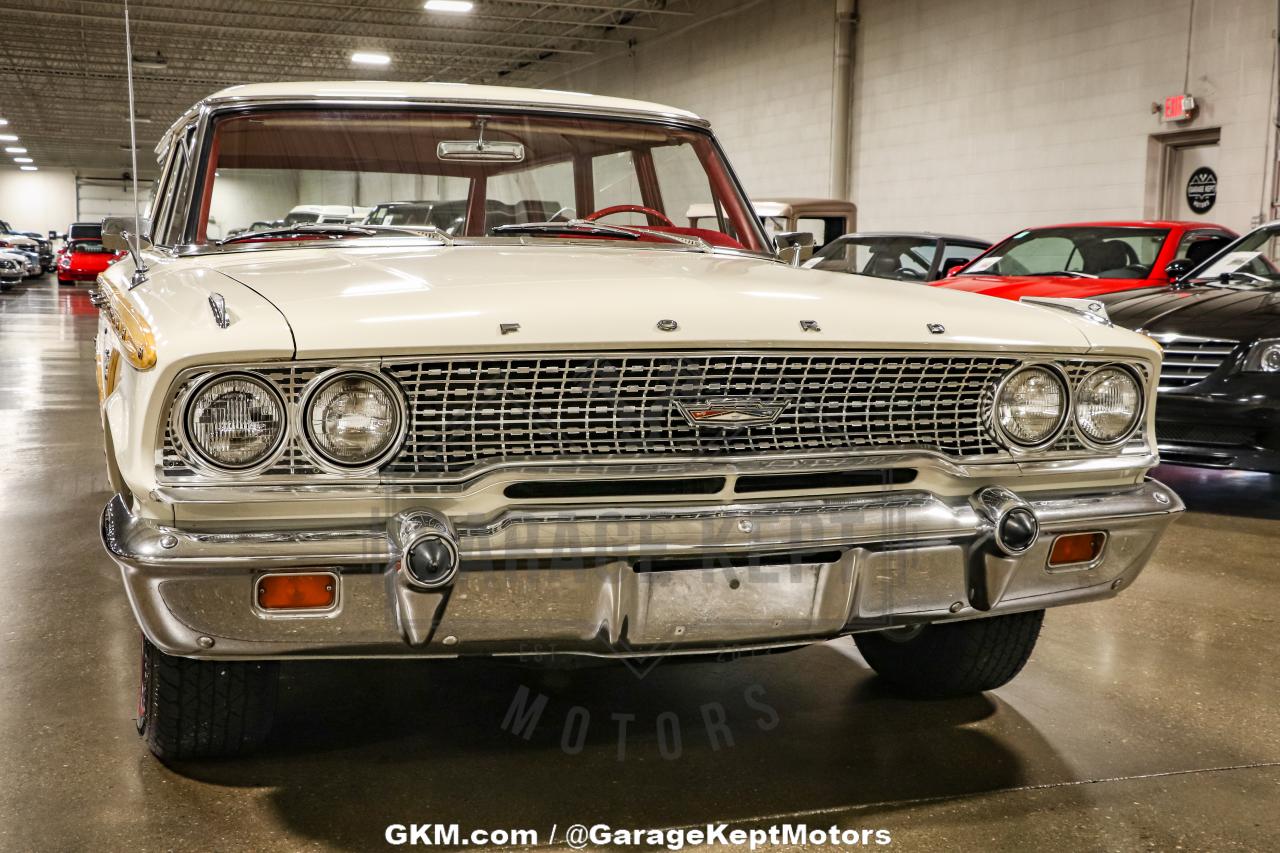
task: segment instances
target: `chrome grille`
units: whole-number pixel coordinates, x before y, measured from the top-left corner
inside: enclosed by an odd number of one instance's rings
[[[1237,341],[1226,339],[1213,339],[1158,335],[1154,337],[1163,345],[1163,361],[1159,384],[1160,389],[1188,387],[1202,381],[1218,368],[1235,350],[1238,345]]]
[[[641,354],[586,356],[467,358],[386,365],[408,394],[411,416],[410,439],[388,470],[403,473],[455,473],[490,461],[558,457],[704,456],[904,448],[932,449],[953,456],[983,455],[1000,449],[980,416],[998,378],[1019,362],[1009,357],[900,354]],[[787,404],[775,423],[740,430],[690,426],[674,403],[704,401],[722,396]]]
[[[999,380],[1026,359],[1022,355],[773,351],[734,353],[683,352],[478,356],[383,360],[381,370],[395,379],[406,392],[410,423],[404,447],[382,470],[382,480],[464,475],[494,464],[557,461],[586,462],[862,452],[926,450],[965,460],[1008,458],[984,418]],[[736,429],[690,426],[675,403],[706,401],[721,397],[786,404],[775,423]],[[174,423],[184,391],[208,373],[192,370],[177,386],[158,461],[165,478],[199,477]],[[275,383],[295,415],[307,383],[334,363],[289,363],[269,365],[237,365]],[[277,463],[254,478],[331,477],[317,467],[295,433]],[[1095,455],[1069,427],[1045,454]],[[1057,360],[1073,385],[1105,359],[1066,358]],[[1139,430],[1122,452],[1145,452],[1146,432]]]

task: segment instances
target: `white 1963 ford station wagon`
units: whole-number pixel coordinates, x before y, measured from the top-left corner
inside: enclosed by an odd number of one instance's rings
[[[234,87],[201,101],[174,124],[158,147],[161,175],[148,221],[108,220],[103,241],[132,251],[99,278],[99,377],[109,476],[114,492],[100,525],[144,635],[140,731],[164,758],[237,753],[260,743],[270,725],[278,660],[297,657],[654,656],[783,649],[849,635],[886,681],[913,695],[957,695],[998,687],[1028,660],[1046,607],[1107,597],[1134,581],[1181,502],[1145,474],[1156,463],[1152,404],[1161,355],[1151,340],[1113,327],[1089,304],[1024,304],[796,268],[799,234],[768,240],[706,122],[689,112],[645,103],[565,93],[443,84],[299,83]],[[356,222],[288,221],[300,204],[368,209]],[[695,225],[678,217],[696,204],[715,212]]]

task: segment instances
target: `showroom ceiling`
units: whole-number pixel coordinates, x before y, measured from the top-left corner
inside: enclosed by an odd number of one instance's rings
[[[130,0],[141,172],[151,165],[151,148],[174,118],[200,98],[225,86],[251,82],[310,79],[440,80],[527,86],[693,23],[721,4],[695,0],[476,0],[469,13],[427,11],[422,0]],[[39,166],[90,168],[116,173],[129,165],[122,0],[0,0],[0,93],[0,115],[10,123],[0,131],[15,134]],[[389,55],[390,65],[356,65],[351,58],[353,51]]]

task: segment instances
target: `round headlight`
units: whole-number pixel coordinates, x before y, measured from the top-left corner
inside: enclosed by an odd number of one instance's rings
[[[313,448],[325,459],[335,465],[350,468],[373,466],[399,443],[403,426],[402,398],[399,392],[380,376],[361,372],[344,372],[322,380],[310,394],[303,411],[303,421],[307,436]]]
[[[185,423],[186,438],[194,451],[213,466],[231,470],[241,470],[254,467],[269,458],[281,446],[286,430],[285,406],[279,393],[266,381],[247,374],[228,374],[211,379],[194,390],[187,405]]]
[[[1142,397],[1139,383],[1129,370],[1109,365],[1090,373],[1081,383],[1076,393],[1075,408],[1076,423],[1081,433],[1088,439],[1099,444],[1113,444],[1127,438],[1137,424],[1142,408]]]
[[[1002,434],[1012,443],[1025,447],[1034,447],[1050,441],[1061,429],[1067,413],[1067,388],[1057,372],[1046,367],[1029,366],[1013,371],[1002,384],[995,401],[996,422]]]

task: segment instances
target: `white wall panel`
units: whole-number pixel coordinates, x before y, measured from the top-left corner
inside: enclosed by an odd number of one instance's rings
[[[830,136],[834,35],[834,0],[770,0],[751,5],[740,14],[720,18],[651,44],[641,44],[629,54],[587,67],[549,82],[555,88],[650,100],[690,109],[711,120],[749,193],[755,197],[786,195],[828,196],[830,176]]]
[[[0,169],[0,218],[9,222],[17,228],[45,233],[52,230],[62,234],[76,217],[76,188],[74,171],[58,169],[41,169],[35,172],[24,172],[14,168]]]
[[[928,228],[997,237],[1027,225],[1071,220],[1140,217],[1149,209],[1147,171],[1150,134],[1190,128],[1221,127],[1220,200],[1205,219],[1244,230],[1260,209],[1266,159],[1275,9],[1273,0],[1099,0],[1056,0],[1052,3],[1017,0],[863,0],[855,52],[853,186],[862,226],[869,228]],[[1150,105],[1185,90],[1202,105],[1194,121],[1177,127],[1161,124]]]

